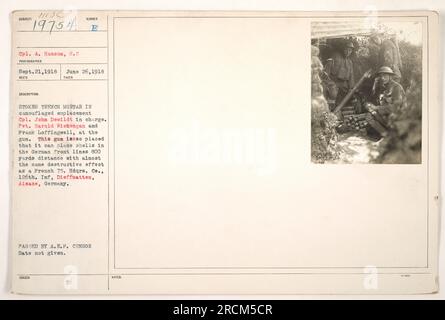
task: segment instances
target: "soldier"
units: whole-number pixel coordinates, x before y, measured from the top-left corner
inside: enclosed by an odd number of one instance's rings
[[[337,87],[338,92],[335,100],[335,104],[338,105],[343,99],[347,94],[349,90],[353,88],[354,84],[354,78],[353,65],[352,61],[350,57],[354,49],[354,46],[352,42],[348,41],[345,46],[342,54],[335,54],[330,60],[329,58],[326,67],[326,72],[330,78],[334,81]]]
[[[400,83],[402,75],[401,74],[402,63],[399,50],[397,44],[396,40],[386,39],[383,40],[381,34],[376,34],[371,37],[371,40],[379,47],[378,58],[378,66],[380,67],[384,66],[389,67],[393,70],[394,74],[392,78],[395,81]]]
[[[369,104],[368,107],[372,114],[376,115],[382,118],[383,124],[387,124],[390,115],[406,111],[407,106],[405,92],[402,86],[397,82],[392,79],[395,75],[395,74],[391,68],[384,66],[379,69],[377,76],[377,84],[373,93],[376,105]]]

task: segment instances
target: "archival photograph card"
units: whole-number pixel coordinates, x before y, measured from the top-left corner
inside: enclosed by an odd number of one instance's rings
[[[406,294],[432,293],[438,291],[439,151],[438,48],[439,34],[437,13],[426,11],[366,13],[362,12],[74,11],[16,11],[11,14],[12,36],[11,87],[12,292],[22,294]]]

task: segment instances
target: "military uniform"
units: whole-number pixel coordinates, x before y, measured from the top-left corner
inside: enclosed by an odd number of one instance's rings
[[[393,41],[388,39],[384,40],[381,46],[379,54],[379,62],[380,66],[386,66],[392,69],[394,73],[393,78],[396,82],[400,82],[401,78],[401,70],[402,64],[399,51]]]
[[[382,84],[380,85],[380,89],[377,93],[376,99],[377,105],[376,110],[379,114],[386,122],[388,119],[390,114],[393,114],[406,111],[407,106],[405,92],[402,86],[397,82],[391,79],[386,85]]]
[[[337,54],[331,59],[329,59],[326,69],[329,76],[335,83],[337,87],[338,91],[336,102],[337,106],[343,99],[351,88],[353,88],[354,84],[353,62],[350,58],[343,55]]]

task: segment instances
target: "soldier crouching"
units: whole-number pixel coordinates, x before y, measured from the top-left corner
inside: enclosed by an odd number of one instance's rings
[[[383,127],[387,128],[389,120],[396,115],[405,112],[407,107],[405,92],[402,86],[391,78],[396,75],[391,68],[385,66],[380,68],[377,74],[377,78],[373,90],[372,101],[375,103],[367,103],[366,108]]]

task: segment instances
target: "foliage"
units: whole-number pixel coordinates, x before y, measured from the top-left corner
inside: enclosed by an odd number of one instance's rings
[[[311,142],[311,153],[312,161],[316,163],[323,163],[337,159],[339,156],[339,149],[337,145],[338,137],[336,130],[338,123],[337,117],[329,111],[327,103],[324,97],[321,94],[320,96],[312,98],[312,107],[311,128],[312,126],[311,135],[312,133]]]
[[[416,46],[402,40],[399,44],[399,48],[403,64],[401,85],[405,88],[408,108],[407,111],[397,113],[390,117],[388,135],[384,138],[379,147],[379,157],[375,160],[380,163],[405,163],[410,164],[417,163],[421,163],[422,122],[422,50],[421,46]]]
[[[311,156],[313,163],[321,163],[338,158],[337,141],[338,137],[336,132],[337,120],[336,116],[329,111],[328,104],[323,94],[323,89],[321,84],[320,73],[323,68],[323,66],[319,58],[319,51],[317,47],[312,46],[312,55],[311,66],[312,72],[311,85],[312,89],[311,94],[312,97],[311,102]]]

